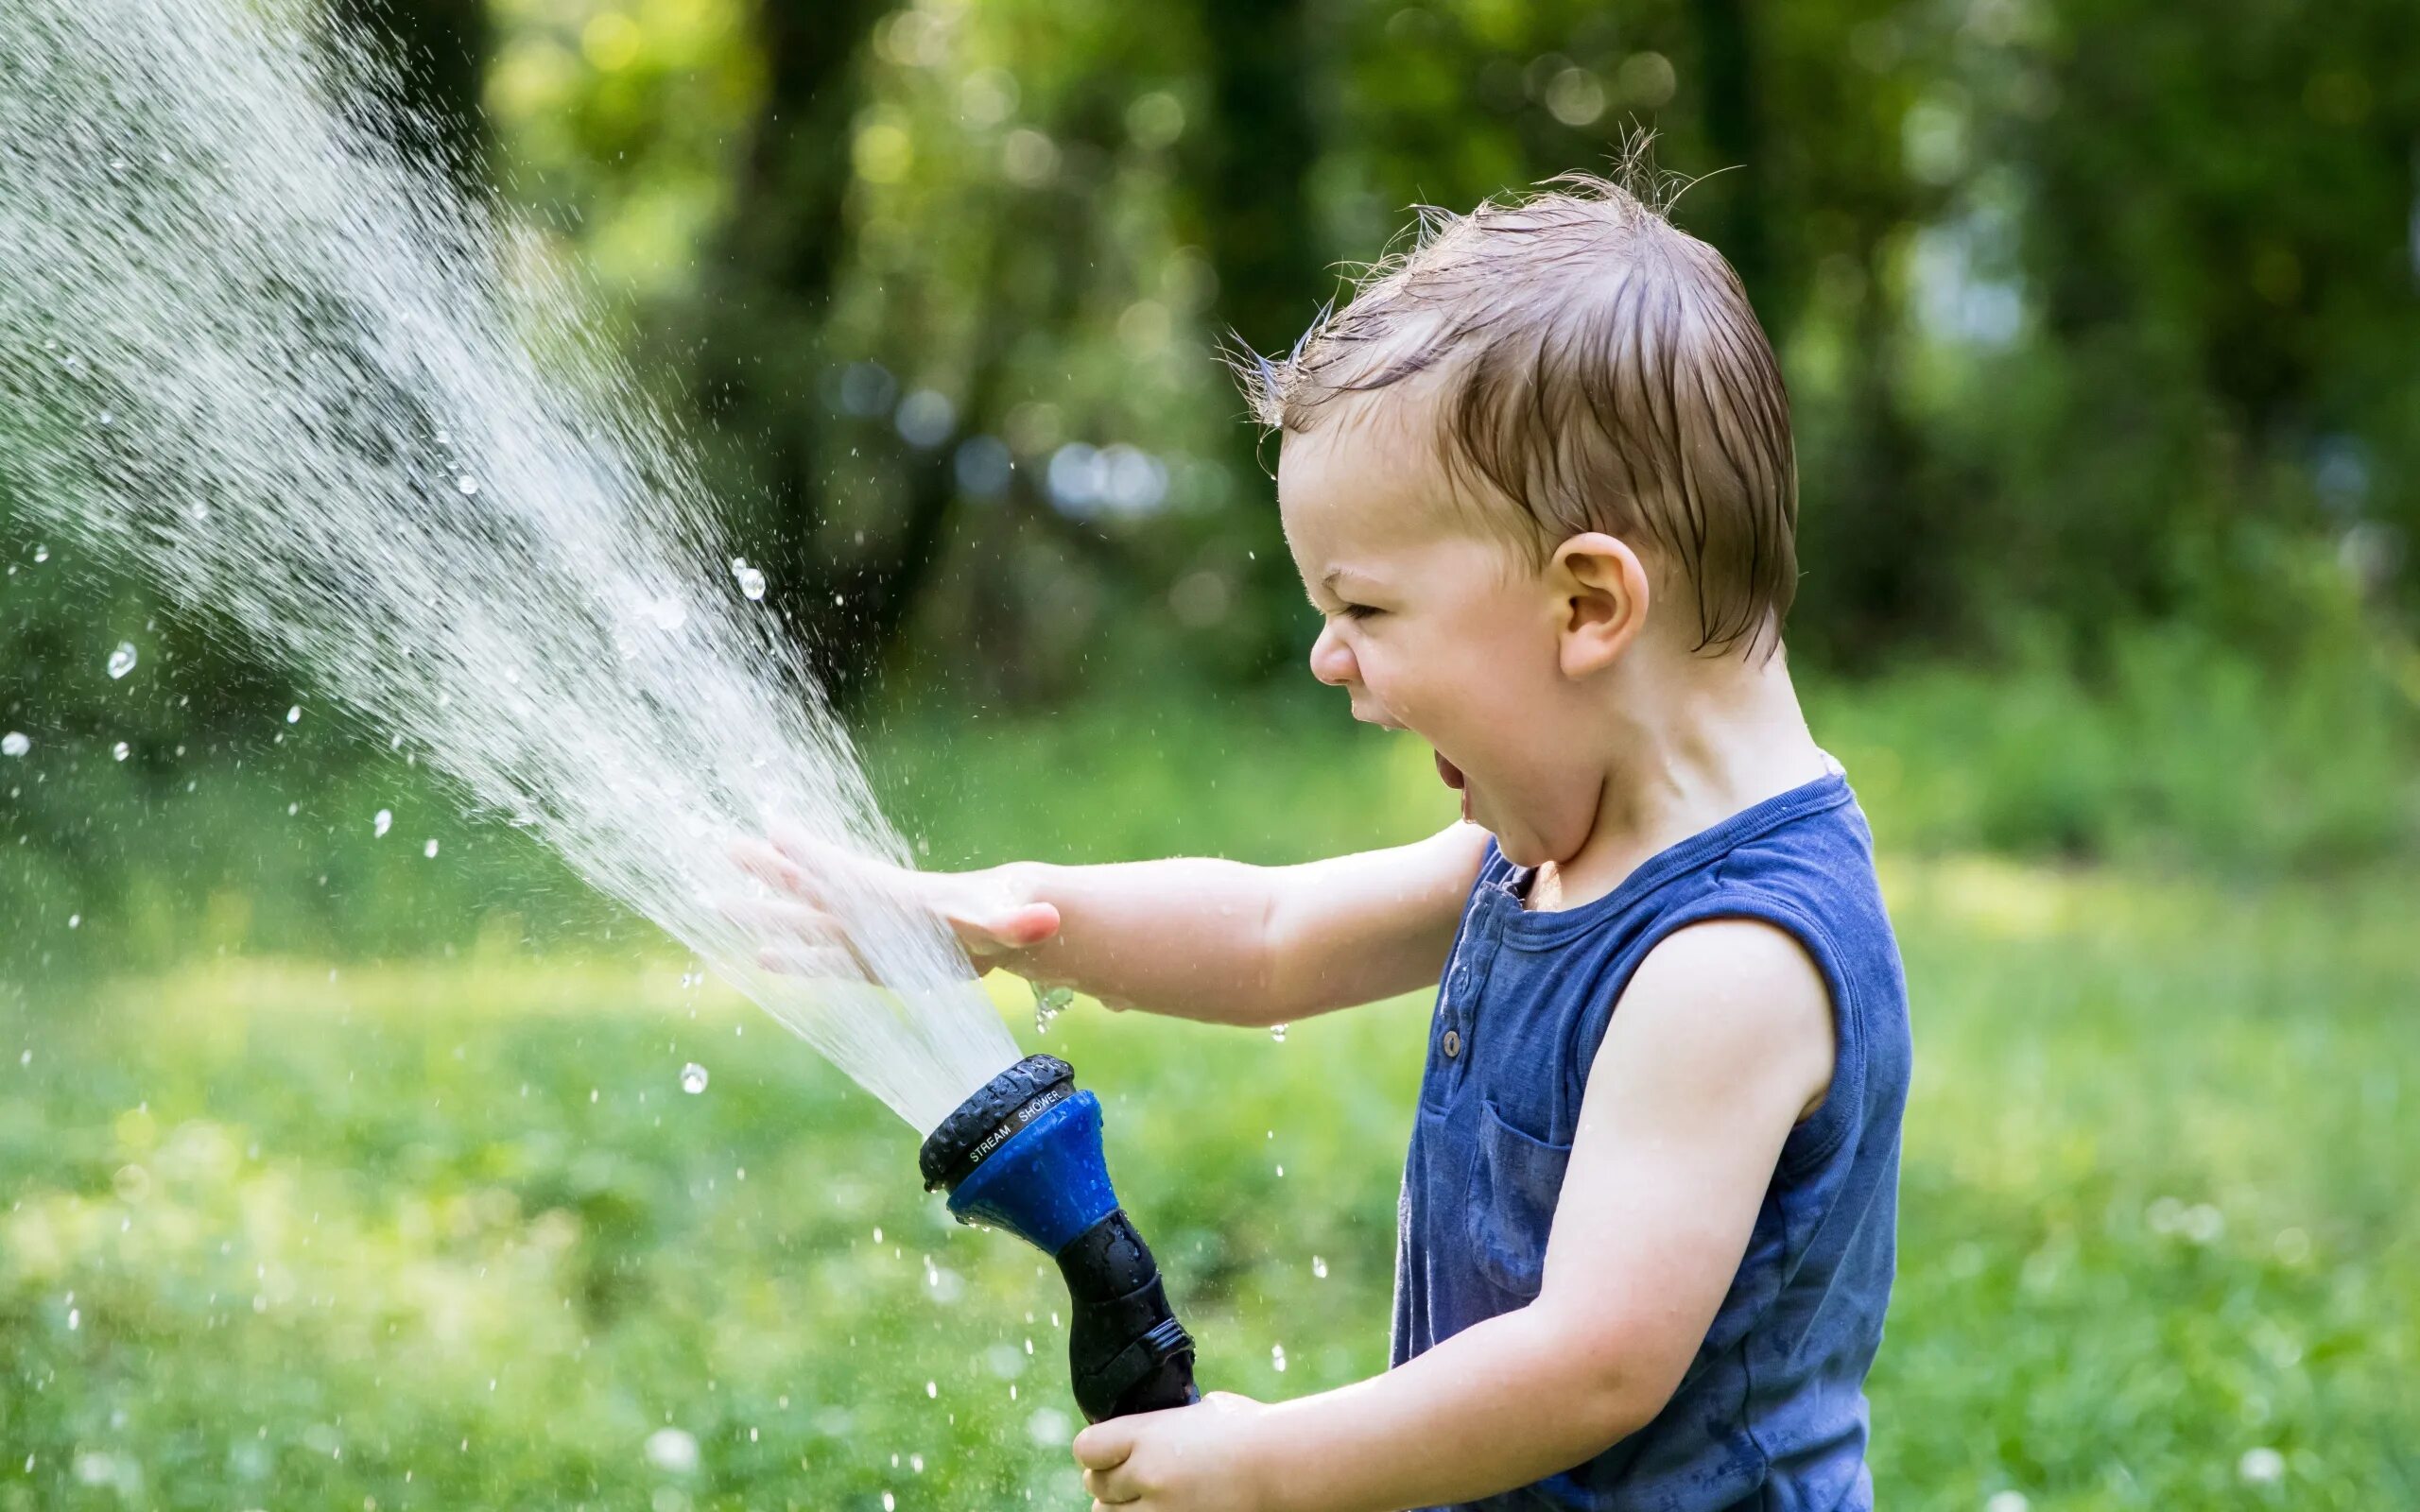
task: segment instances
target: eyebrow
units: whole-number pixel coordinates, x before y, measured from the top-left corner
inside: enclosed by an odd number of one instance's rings
[[[1322,586],[1334,594],[1338,590],[1337,586],[1340,578],[1350,577],[1374,586],[1379,586],[1375,579],[1354,568],[1341,566],[1329,569],[1321,579]]]

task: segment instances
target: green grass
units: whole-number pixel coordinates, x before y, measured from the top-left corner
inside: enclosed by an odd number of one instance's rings
[[[1013,1241],[950,1226],[914,1182],[914,1135],[752,1008],[681,983],[648,927],[614,916],[519,832],[459,821],[422,769],[346,743],[331,719],[285,728],[281,696],[253,739],[175,757],[167,734],[113,763],[106,730],[48,740],[0,776],[0,1508],[492,1507],[916,1509],[1075,1504],[1055,1281]],[[1899,1295],[1875,1381],[1875,1468],[1886,1505],[1974,1510],[2003,1490],[2045,1507],[2372,1507],[2420,1503],[2420,1225],[2407,1200],[2420,1118],[2409,1079],[2420,969],[2410,933],[2420,797],[2411,653],[2313,662],[2283,681],[2182,639],[2118,644],[2096,683],[2040,662],[1810,689],[1817,735],[1846,761],[1882,839],[1913,993],[1919,1062],[1907,1132]],[[1353,1380],[1384,1365],[1395,1194],[1426,1005],[1417,998],[1292,1027],[1288,1040],[1080,1010],[1050,1033],[1109,1103],[1111,1159],[1203,1344],[1202,1379],[1266,1398]],[[933,865],[1208,852],[1275,863],[1415,837],[1451,817],[1422,745],[1351,727],[1329,689],[1219,697],[1141,688],[1042,716],[959,719],[902,705],[873,719],[863,743],[887,805]],[[648,1435],[671,1426],[696,1436],[693,1472],[650,1464]],[[2246,1480],[2250,1451],[2282,1455],[2282,1480]],[[713,1072],[703,1095],[678,1090],[689,1059]]]
[[[0,1331],[11,1384],[0,1397],[0,1506],[832,1507],[1073,1505],[1056,1285],[1012,1240],[954,1228],[915,1186],[912,1134],[753,1010],[662,971],[531,961],[501,951],[420,967],[229,962],[0,1002]],[[1873,1387],[1876,1474],[1885,1505],[1969,1509],[2007,1488],[2039,1507],[2384,1507],[2420,1493],[2411,1381],[2420,1377],[2420,1226],[2407,1199],[2420,1108],[2405,1087],[2420,970],[2409,941],[2410,872],[2320,884],[2213,885],[2144,870],[2075,870],[1953,857],[1889,868],[1915,1001],[1919,1063],[1908,1130],[1900,1291]],[[1408,1000],[1263,1035],[1078,1010],[1049,1033],[1109,1103],[1112,1161],[1203,1344],[1202,1379],[1266,1397],[1324,1387],[1383,1365],[1395,1181],[1416,1076],[1423,1002]],[[647,1435],[670,1424],[697,1437],[694,1473],[651,1467]],[[2281,1484],[2247,1483],[2238,1466],[2256,1448],[2283,1453]],[[689,1059],[714,1074],[701,1096],[677,1087]]]

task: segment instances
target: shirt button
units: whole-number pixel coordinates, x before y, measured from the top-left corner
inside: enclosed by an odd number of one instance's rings
[[[1442,1048],[1444,1055],[1448,1059],[1458,1057],[1461,1043],[1461,1040],[1458,1030],[1449,1027],[1443,1036]]]

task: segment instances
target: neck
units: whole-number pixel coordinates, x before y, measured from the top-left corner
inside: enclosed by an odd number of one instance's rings
[[[1762,800],[1818,778],[1827,768],[1804,718],[1783,655],[1746,661],[1736,654],[1720,660],[1700,657],[1668,659],[1660,669],[1639,667],[1608,704],[1601,747],[1603,778],[1592,831],[1571,857],[1541,866],[1530,901],[1531,908],[1567,909],[1606,895],[1654,854]],[[1652,711],[1647,718],[1625,711]]]

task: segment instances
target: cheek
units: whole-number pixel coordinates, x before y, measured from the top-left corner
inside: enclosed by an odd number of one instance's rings
[[[1364,663],[1370,686],[1401,718],[1476,765],[1492,765],[1531,742],[1542,721],[1544,696],[1552,690],[1540,690],[1527,674],[1516,649],[1467,637],[1445,637],[1413,654],[1390,657],[1382,673]]]

